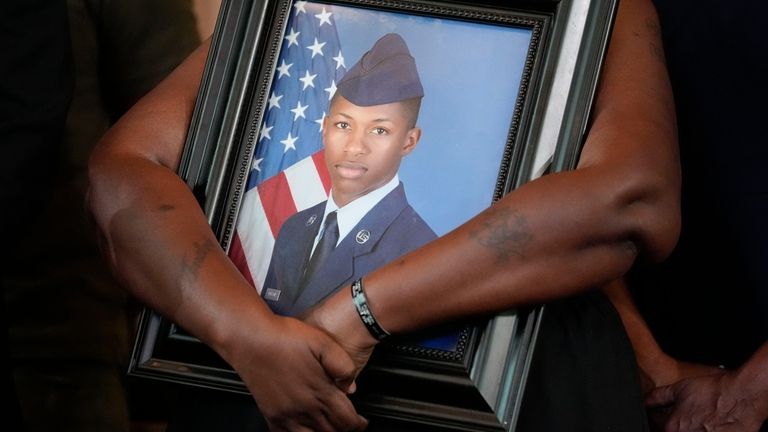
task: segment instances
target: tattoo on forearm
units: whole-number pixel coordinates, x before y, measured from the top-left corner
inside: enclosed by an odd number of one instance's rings
[[[206,239],[201,242],[193,242],[194,252],[191,262],[185,257],[182,262],[182,270],[181,275],[183,278],[187,278],[191,281],[196,280],[200,269],[204,261],[216,245],[211,239]]]
[[[646,29],[650,32],[651,38],[650,46],[651,54],[658,60],[663,63],[665,63],[665,58],[663,49],[659,42],[662,40],[662,35],[661,30],[657,22],[651,19],[647,19],[645,23]]]
[[[480,244],[496,251],[497,261],[501,263],[508,262],[512,256],[525,258],[528,245],[533,237],[529,229],[527,219],[522,215],[513,209],[493,207],[486,212],[480,228],[471,233],[472,237]]]

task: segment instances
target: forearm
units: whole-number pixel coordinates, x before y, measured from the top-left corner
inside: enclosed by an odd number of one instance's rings
[[[491,313],[506,309],[544,302],[583,292],[620,276],[632,266],[640,247],[633,221],[633,208],[623,208],[613,201],[605,179],[596,178],[589,173],[576,171],[563,175],[549,176],[521,188],[460,228],[440,239],[366,277],[365,285],[371,305],[385,328],[394,332],[406,332],[436,323],[457,318]]]
[[[100,200],[108,200],[112,206],[118,204],[112,196],[118,196],[126,201],[113,212],[99,217],[109,259],[123,286],[140,300],[219,350],[224,345],[228,332],[238,327],[236,320],[248,316],[251,320],[268,312],[255,291],[240,275],[224,254],[192,195],[181,180],[170,170],[154,166],[138,167],[149,163],[138,160],[129,164],[123,161],[119,167],[107,163],[102,167],[110,173],[100,176],[101,184],[92,188],[93,207],[98,208]],[[110,182],[122,185],[114,188],[109,187]]]
[[[675,244],[679,228],[679,173],[674,112],[654,11],[648,1],[622,1],[593,112],[593,121],[577,170],[542,177],[506,195],[489,209],[447,235],[367,276],[365,286],[372,310],[385,329],[396,333],[409,331],[443,321],[542,302],[579,293],[619,277],[630,268],[640,253],[653,261],[663,258]],[[349,294],[347,290],[328,300],[328,309],[337,312],[320,320],[337,320],[341,310],[350,311]]]
[[[231,320],[244,316],[254,319],[268,312],[255,290],[246,283],[225,256],[190,190],[175,172],[194,103],[207,49],[204,45],[165,81],[137,104],[106,135],[93,154],[89,166],[90,186],[89,203],[104,239],[105,254],[125,287],[141,300],[216,348],[223,346],[229,329],[239,327]]]
[[[651,382],[647,383],[653,387],[671,384],[680,379],[677,362],[666,354],[660,347],[643,317],[635,305],[625,281],[621,278],[610,283],[602,289],[604,291],[618,312],[634,350],[638,365],[643,374]]]

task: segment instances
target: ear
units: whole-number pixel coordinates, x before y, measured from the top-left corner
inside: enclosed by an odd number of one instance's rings
[[[415,127],[409,130],[406,135],[403,147],[401,151],[401,156],[405,156],[414,150],[420,139],[422,132],[421,128]]]

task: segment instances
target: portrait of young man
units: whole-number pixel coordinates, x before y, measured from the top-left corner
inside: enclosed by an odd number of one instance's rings
[[[397,175],[401,160],[416,148],[422,132],[416,125],[423,91],[415,61],[402,37],[394,32],[380,38],[340,80],[330,103],[330,111],[323,121],[322,135],[325,166],[331,181],[331,192],[327,200],[293,215],[283,224],[277,237],[262,294],[268,305],[277,313],[294,316],[316,304],[339,287],[343,286],[396,258],[436,238],[436,234],[408,203],[404,186]]]
[[[254,121],[251,162],[228,253],[246,279],[274,311],[292,317],[323,299],[329,292],[453,230],[492,203],[499,176],[498,165],[503,156],[531,38],[529,28],[501,27],[336,5],[302,2],[293,6],[272,71],[271,86],[262,99],[263,115]],[[498,55],[470,49],[482,43]],[[434,348],[454,349],[454,337]],[[473,106],[470,110],[445,109],[451,106]],[[493,73],[499,70],[509,70],[513,77]],[[337,241],[326,240],[325,233],[330,231]],[[461,57],[450,56],[458,50],[467,53]],[[466,149],[471,147],[473,158],[466,158]]]

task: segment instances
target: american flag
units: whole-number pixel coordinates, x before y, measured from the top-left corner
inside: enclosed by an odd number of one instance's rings
[[[329,102],[336,90],[336,84],[347,71],[330,5],[296,0],[292,8],[266,108],[265,120],[259,132],[248,181],[230,251],[230,257],[246,278],[260,292],[268,269],[275,240],[284,221],[293,214],[326,200],[330,189],[330,179],[324,164],[322,149],[322,121],[328,111]]]

